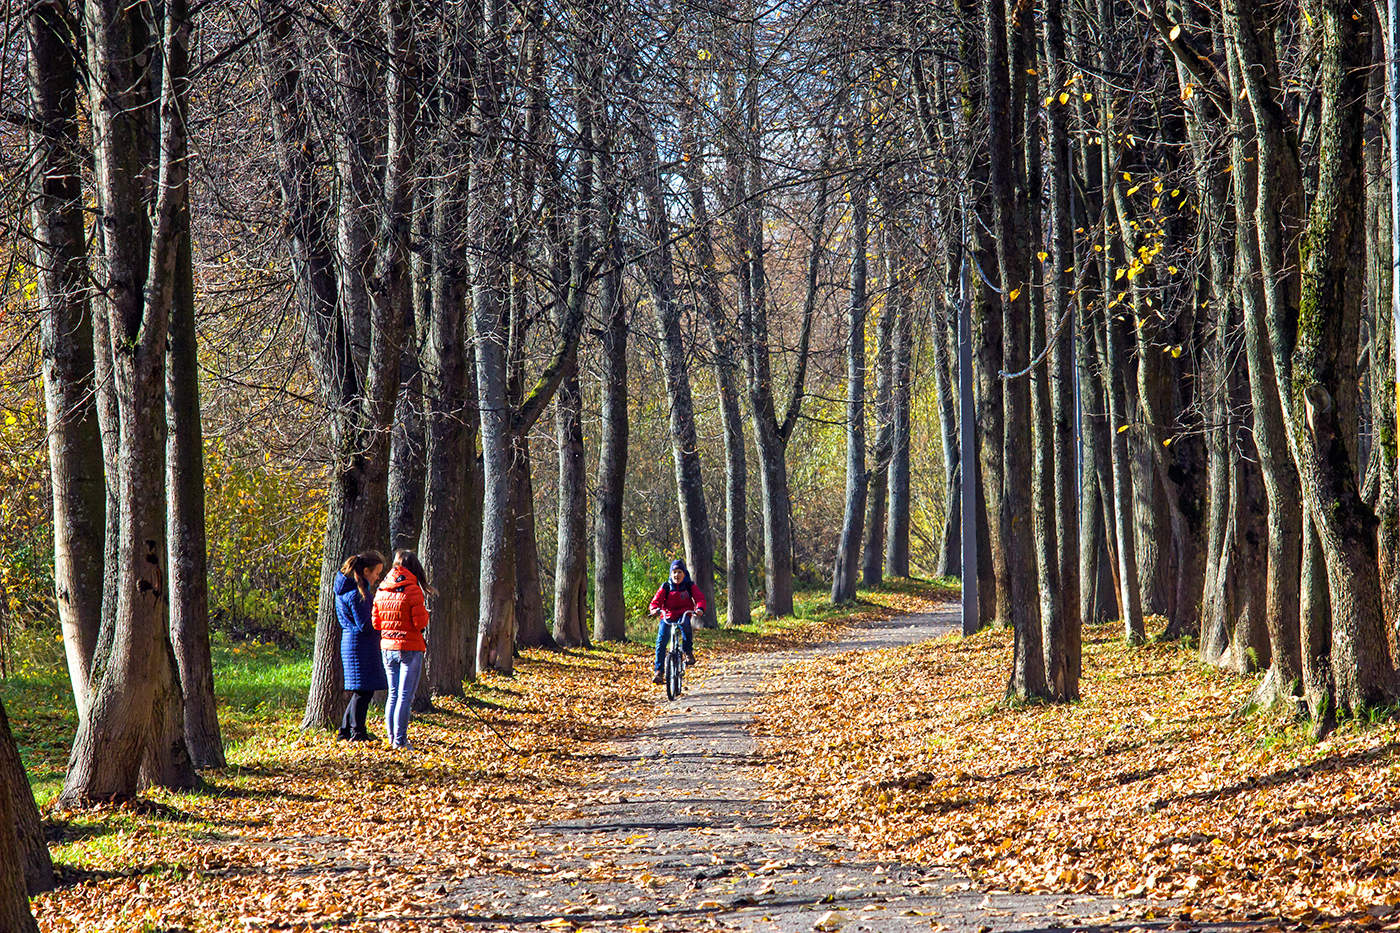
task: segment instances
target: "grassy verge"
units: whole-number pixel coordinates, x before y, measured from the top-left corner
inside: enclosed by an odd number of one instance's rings
[[[60,789],[70,744],[76,728],[76,718],[61,645],[29,639],[16,646],[14,669],[0,683],[0,698],[5,705],[36,796],[42,805],[52,800]],[[237,757],[239,746],[274,723],[292,721],[304,705],[310,670],[310,657],[300,652],[258,643],[231,644],[216,638],[213,649],[221,730],[230,753]]]
[[[943,639],[913,647],[816,659],[785,671],[765,701],[759,724],[777,755],[774,795],[792,800],[796,818],[809,825],[846,830],[863,848],[891,856],[944,864],[1019,890],[1130,895],[1174,902],[1169,913],[1182,919],[1279,917],[1306,926],[1324,922],[1375,928],[1397,919],[1400,879],[1400,724],[1346,724],[1324,743],[1312,743],[1306,727],[1267,716],[1238,716],[1256,681],[1208,669],[1183,645],[1163,642],[1129,649],[1106,626],[1086,633],[1081,703],[1010,708],[1001,703],[1012,658],[1007,631]]]
[[[526,651],[512,677],[486,675],[468,688],[466,698],[441,700],[434,711],[415,718],[409,732],[416,749],[406,756],[373,743],[339,744],[329,735],[298,730],[310,664],[302,654],[266,646],[217,644],[216,683],[230,767],[205,774],[206,786],[193,794],[152,793],[133,805],[72,813],[53,810],[74,725],[60,646],[25,645],[22,662],[0,688],[39,798],[46,803],[53,852],[65,884],[33,901],[43,930],[225,930],[256,918],[287,926],[327,924],[346,929],[379,929],[381,918],[428,908],[438,884],[458,875],[519,868],[494,862],[491,851],[578,794],[591,778],[593,754],[603,744],[645,724],[658,708],[658,689],[648,684],[653,631],[648,621],[628,643],[554,652]],[[853,619],[931,608],[947,591],[936,584],[914,580],[867,592],[855,606],[831,607],[817,591],[799,594],[795,618],[767,620],[760,611],[750,626],[698,633],[700,650],[713,656],[817,642]]]

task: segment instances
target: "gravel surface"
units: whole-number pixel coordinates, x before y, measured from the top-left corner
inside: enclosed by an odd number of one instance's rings
[[[812,836],[783,826],[779,807],[764,797],[763,760],[750,728],[761,682],[784,664],[810,655],[888,647],[921,641],[955,630],[956,614],[938,613],[902,617],[849,630],[843,638],[814,649],[746,655],[696,669],[688,693],[673,703],[656,687],[662,710],[649,727],[597,757],[598,781],[580,791],[569,819],[537,825],[507,853],[488,853],[490,862],[507,868],[441,887],[442,911],[420,919],[425,925],[491,929],[846,931],[1227,930],[1274,929],[1250,923],[1203,926],[1152,916],[1152,905],[1096,897],[1024,895],[986,890],[947,870],[868,860],[834,836]]]

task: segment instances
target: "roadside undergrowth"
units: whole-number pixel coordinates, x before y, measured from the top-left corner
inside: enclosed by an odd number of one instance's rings
[[[1257,681],[1206,669],[1186,646],[1164,641],[1129,649],[1106,625],[1085,633],[1082,700],[1076,704],[1007,706],[1003,701],[1011,655],[1011,633],[991,630],[969,638],[951,636],[910,647],[823,657],[789,666],[770,680],[757,725],[772,763],[767,772],[776,798],[789,800],[793,819],[808,828],[845,831],[864,850],[884,856],[950,866],[994,885],[1025,891],[1131,896],[1166,902],[1159,910],[1178,919],[1270,918],[1306,929],[1321,923],[1400,930],[1400,724],[1344,724],[1323,743],[1312,742],[1307,725],[1262,714],[1238,716]]]

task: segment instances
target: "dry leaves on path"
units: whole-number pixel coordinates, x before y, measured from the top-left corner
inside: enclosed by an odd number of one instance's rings
[[[59,835],[53,848],[65,884],[32,902],[43,931],[291,929],[333,925],[336,930],[412,930],[449,920],[455,908],[490,913],[490,905],[452,905],[443,896],[465,877],[488,875],[545,876],[554,869],[530,844],[529,824],[557,819],[584,800],[616,794],[596,765],[610,741],[645,726],[658,709],[658,690],[650,684],[650,646],[634,644],[563,652],[525,651],[513,678],[486,674],[471,689],[470,701],[439,699],[436,711],[412,719],[412,752],[395,752],[378,743],[339,743],[326,733],[302,733],[288,715],[258,724],[230,752],[230,768],[205,774],[210,786],[195,794],[156,793],[133,806],[47,815]],[[749,629],[700,634],[704,650],[696,684],[704,680],[709,656],[788,648],[820,642],[853,617],[882,617],[927,605],[927,587],[871,595],[874,602],[836,612],[807,597],[807,620],[759,621]],[[594,875],[609,878],[627,872],[624,866],[600,865]]]
[[[1065,706],[1002,707],[1011,653],[1008,631],[942,639],[909,648],[826,657],[790,667],[772,681],[758,724],[777,760],[768,772],[775,790],[807,825],[844,829],[864,848],[884,855],[947,864],[1015,890],[1133,895],[1179,902],[1172,914],[1188,917],[1282,916],[1311,925],[1324,921],[1400,929],[1400,826],[1400,725],[1346,726],[1320,745],[1310,742],[1306,728],[1266,716],[1234,717],[1255,682],[1206,669],[1189,649],[1170,643],[1127,649],[1106,627],[1086,633],[1082,703]]]
[[[210,774],[207,792],[157,795],[139,805],[107,811],[51,814],[65,836],[56,860],[85,866],[72,883],[34,900],[35,913],[45,931],[158,929],[221,930],[332,922],[340,929],[393,929],[384,919],[436,907],[438,887],[456,877],[490,871],[534,871],[528,852],[507,865],[488,861],[482,853],[569,798],[582,785],[586,764],[576,755],[646,721],[653,701],[635,650],[529,652],[513,678],[484,675],[471,701],[439,699],[437,711],[413,719],[409,732],[416,749],[398,753],[378,743],[337,743],[326,733],[301,733],[288,723],[270,726],[234,751],[231,768]]]

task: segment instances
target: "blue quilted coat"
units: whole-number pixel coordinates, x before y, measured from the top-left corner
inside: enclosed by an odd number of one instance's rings
[[[353,578],[337,572],[334,584],[337,617],[342,630],[340,650],[344,674],[344,690],[385,690],[388,685],[380,653],[380,636],[370,623],[373,593],[367,598],[362,598]]]

